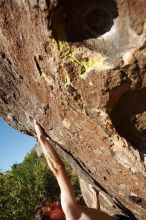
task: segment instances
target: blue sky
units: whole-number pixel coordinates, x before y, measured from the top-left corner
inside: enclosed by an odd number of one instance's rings
[[[6,124],[3,120],[0,119],[0,172],[2,172],[10,169],[13,164],[22,162],[25,156],[34,146],[37,140],[27,135],[21,133],[16,130],[10,126]]]

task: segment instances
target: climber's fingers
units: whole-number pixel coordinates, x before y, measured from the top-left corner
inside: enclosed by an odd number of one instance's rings
[[[39,139],[41,136],[45,136],[43,129],[40,124],[35,120],[37,119],[34,119],[34,127],[38,137]]]
[[[88,184],[90,190],[94,195],[95,193],[97,197],[99,195],[99,191],[90,184]]]

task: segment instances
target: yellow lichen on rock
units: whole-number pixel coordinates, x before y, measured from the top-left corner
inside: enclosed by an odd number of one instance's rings
[[[68,46],[67,42],[63,41],[57,41],[58,49],[60,52],[63,52]]]
[[[106,57],[104,57],[100,54],[89,50],[85,50],[85,53],[81,52],[81,50],[79,49],[72,49],[72,50],[69,55],[73,61],[79,65],[80,65],[81,69],[81,73],[79,74],[80,78],[85,79],[87,78],[88,73],[89,73],[93,70],[101,71],[105,70],[109,68],[109,66],[106,62],[105,64]],[[76,58],[79,57],[81,58]]]
[[[46,79],[47,75],[45,72],[42,72],[40,76],[45,79]]]
[[[70,78],[66,70],[67,69],[61,68],[59,72],[60,76],[61,79],[66,86],[71,84]]]
[[[94,70],[98,72],[100,71],[104,71],[110,68],[110,66],[106,63],[106,59],[108,58],[102,56],[100,53],[93,51],[83,46],[81,47],[76,47],[75,45],[71,46],[67,42],[63,41],[57,41],[54,39],[52,39],[52,42],[54,46],[55,52],[58,51],[60,58],[60,66],[63,70],[64,68],[64,64],[65,64],[70,61],[71,62],[78,65],[80,68],[79,77],[82,79],[86,79],[89,73]],[[65,84],[66,85],[70,85],[71,83],[69,75],[65,69],[66,73],[64,75],[63,80]]]
[[[79,76],[81,77],[79,78],[86,79],[88,74],[89,73],[93,70],[102,71],[102,70],[106,70],[108,67],[106,63],[104,62],[106,59],[107,58],[100,56],[102,57],[94,57],[96,58],[92,57],[87,59],[89,60],[85,61],[81,61],[81,65],[83,66],[83,70]]]
[[[64,79],[65,83],[65,85],[70,85],[71,84],[70,79],[70,78],[67,74]]]

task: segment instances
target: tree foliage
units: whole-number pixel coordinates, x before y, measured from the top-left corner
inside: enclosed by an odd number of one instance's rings
[[[45,158],[42,156],[38,157],[34,149],[24,158],[26,159],[20,164],[16,165],[16,164],[12,166],[11,171],[4,173],[0,175],[0,220],[29,220],[33,218],[36,205],[40,203],[44,199],[50,196],[54,200],[59,200],[60,190],[57,182],[53,174],[48,168]],[[72,175],[72,171],[70,166],[65,162],[66,169],[70,177],[77,194],[79,191],[79,186],[77,177]]]

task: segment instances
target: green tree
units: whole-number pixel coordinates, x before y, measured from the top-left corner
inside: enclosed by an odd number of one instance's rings
[[[59,200],[60,190],[57,182],[54,176],[50,170],[49,170],[44,156],[38,157],[34,149],[25,157],[25,158],[22,164],[16,165],[16,164],[12,166],[11,171],[5,173],[0,175],[0,220],[29,220],[33,218],[36,205],[40,203],[44,199],[50,196],[54,200]],[[72,176],[72,171],[70,166],[65,162],[66,167],[74,187],[77,194],[79,193],[79,185],[78,180],[76,176]]]

